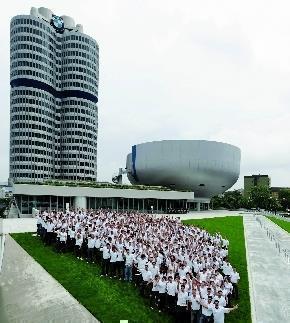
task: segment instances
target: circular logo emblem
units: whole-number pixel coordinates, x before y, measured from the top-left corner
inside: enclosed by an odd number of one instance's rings
[[[64,30],[64,22],[62,18],[58,16],[54,15],[53,14],[51,21],[51,25],[55,28],[57,32],[63,32]]]

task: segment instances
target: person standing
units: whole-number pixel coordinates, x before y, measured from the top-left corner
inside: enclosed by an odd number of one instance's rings
[[[164,311],[166,302],[166,291],[167,285],[166,276],[162,276],[161,281],[160,279],[158,284],[159,300],[159,311]]]
[[[106,244],[106,245],[101,248],[100,247],[100,251],[102,251],[102,263],[101,276],[108,276],[109,272],[110,258],[110,252],[111,248],[109,243]]]
[[[236,268],[233,268],[233,272],[231,273],[230,278],[233,288],[233,293],[232,291],[233,297],[234,299],[238,299],[239,297],[238,286],[238,282],[240,278],[240,276],[238,272],[237,273]]]
[[[82,261],[81,254],[81,248],[83,241],[83,239],[81,233],[77,233],[75,240],[75,253],[77,257],[77,259],[81,259]]]
[[[213,321],[213,313],[212,309],[213,305],[212,298],[213,297],[209,296],[207,301],[204,299],[201,300],[202,309],[202,313],[201,318],[203,323],[212,323]]]
[[[118,255],[116,247],[113,245],[111,250],[110,253],[110,278],[114,277],[115,278],[117,274],[117,257]]]
[[[224,323],[224,314],[229,313],[234,310],[238,308],[238,305],[235,306],[231,308],[226,308],[222,306],[219,305],[219,301],[215,299],[214,306],[211,306],[214,319],[214,323]]]
[[[176,322],[181,323],[185,323],[188,321],[187,318],[187,310],[189,297],[187,292],[185,290],[185,285],[183,284],[179,286],[179,282],[177,287],[178,291],[177,297],[176,316]]]
[[[193,323],[199,323],[200,313],[200,301],[201,301],[200,297],[197,292],[196,289],[192,288],[192,293],[189,297],[190,308],[191,312],[191,317],[190,322]]]
[[[140,291],[142,296],[147,296],[148,294],[148,286],[152,280],[152,274],[148,269],[148,264],[146,264],[145,267],[145,269],[141,271],[142,278],[141,289]]]
[[[116,273],[119,280],[123,280],[122,279],[124,275],[124,264],[123,251],[123,247],[121,246],[120,245],[118,249],[117,247],[117,252],[116,269]]]
[[[61,253],[66,251],[67,235],[67,233],[63,227],[60,232],[60,248],[59,250]]]
[[[166,290],[167,292],[167,299],[166,304],[169,313],[173,313],[175,312],[176,302],[177,287],[177,282],[175,281],[173,281],[173,277],[171,276],[169,276]]]
[[[124,253],[125,259],[125,265],[124,276],[124,280],[127,281],[131,282],[132,280],[132,270],[133,266],[134,258],[133,254],[130,252],[128,248],[126,249],[125,250],[125,255]]]
[[[87,258],[88,262],[93,263],[94,255],[94,249],[95,243],[95,239],[93,234],[90,234],[87,241]]]

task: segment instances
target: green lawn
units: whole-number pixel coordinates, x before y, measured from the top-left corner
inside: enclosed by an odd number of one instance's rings
[[[212,218],[210,219],[192,220],[184,221],[184,223],[194,225],[204,229],[211,233],[219,232],[224,237],[228,239],[230,243],[229,248],[229,258],[232,265],[235,266],[241,277],[239,284],[240,299],[238,300],[239,308],[229,314],[226,314],[226,323],[251,322],[251,315],[249,291],[246,256],[243,223],[243,217],[231,216],[233,217]]]
[[[172,318],[166,315],[150,309],[148,301],[140,296],[138,290],[130,283],[125,282],[102,277],[99,277],[100,267],[95,265],[87,264],[86,262],[79,260],[73,255],[68,253],[61,255],[57,253],[50,247],[45,246],[39,238],[34,236],[30,233],[12,234],[12,236],[24,249],[66,289],[100,321],[107,323],[113,323],[118,322],[122,319],[140,323],[159,322],[172,322]]]
[[[166,315],[150,309],[148,301],[140,296],[137,289],[129,283],[124,282],[102,277],[99,277],[100,269],[99,265],[92,265],[80,260],[76,259],[74,255],[68,253],[60,255],[54,251],[52,247],[45,246],[38,237],[33,236],[30,233],[12,234],[15,240],[45,269],[57,280],[82,304],[101,322],[110,323],[119,322],[122,318],[134,322],[146,323],[153,322],[172,322],[172,318]],[[250,307],[246,259],[244,241],[242,217],[227,217],[223,218],[219,218],[200,220],[193,220],[185,221],[186,224],[193,224],[204,228],[212,233],[219,232],[230,241],[230,248],[229,250],[231,263],[235,265],[241,277],[239,289],[240,291],[239,309],[226,316],[226,323],[251,322]]]
[[[290,233],[290,222],[282,220],[272,216],[267,216],[268,220],[269,219],[275,223],[283,229],[289,233]]]

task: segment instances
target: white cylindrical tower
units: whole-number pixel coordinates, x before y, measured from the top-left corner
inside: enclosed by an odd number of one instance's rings
[[[45,179],[96,180],[97,172],[97,130],[98,72],[98,46],[95,40],[82,33],[82,29],[76,29],[74,20],[70,17],[54,15],[52,11],[46,8],[32,8],[30,15],[15,16],[11,21],[11,68],[10,72],[11,98],[10,117],[11,121],[10,142],[10,178],[14,181],[41,181]]]

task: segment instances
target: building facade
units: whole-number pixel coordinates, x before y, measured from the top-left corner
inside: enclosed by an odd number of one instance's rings
[[[144,143],[132,146],[132,152],[127,156],[126,167],[128,178],[132,184],[153,185],[158,185],[168,187],[174,190],[178,190],[193,191],[196,198],[200,198],[209,199],[213,196],[223,193],[235,184],[240,174],[240,168],[241,152],[239,148],[235,146],[221,142],[201,140],[165,140]]]
[[[265,186],[269,188],[270,188],[271,184],[271,181],[269,176],[267,175],[263,175],[260,174],[256,175],[244,176],[244,196],[247,197],[249,196],[252,189],[253,188],[259,186]]]
[[[33,209],[40,211],[51,211],[55,210],[59,211],[63,211],[69,208],[75,209],[79,208],[88,209],[92,209],[107,208],[118,211],[129,211],[152,212],[161,214],[165,213],[170,209],[206,210],[209,206],[209,201],[195,200],[193,192],[184,192],[153,189],[136,189],[132,188],[122,189],[117,186],[114,188],[102,188],[82,187],[78,186],[72,187],[68,186],[42,185],[32,184],[14,184],[14,195],[16,206],[19,212],[19,217],[29,217],[33,215]]]
[[[29,15],[20,15],[12,18],[10,32],[10,82],[11,86],[10,101],[10,180],[14,182],[37,182],[48,179],[82,180],[96,181],[97,175],[97,146],[98,112],[97,106],[98,96],[99,62],[99,51],[97,42],[89,36],[83,33],[82,25],[76,25],[73,19],[67,16],[55,16],[51,10],[44,8],[32,8]]]

